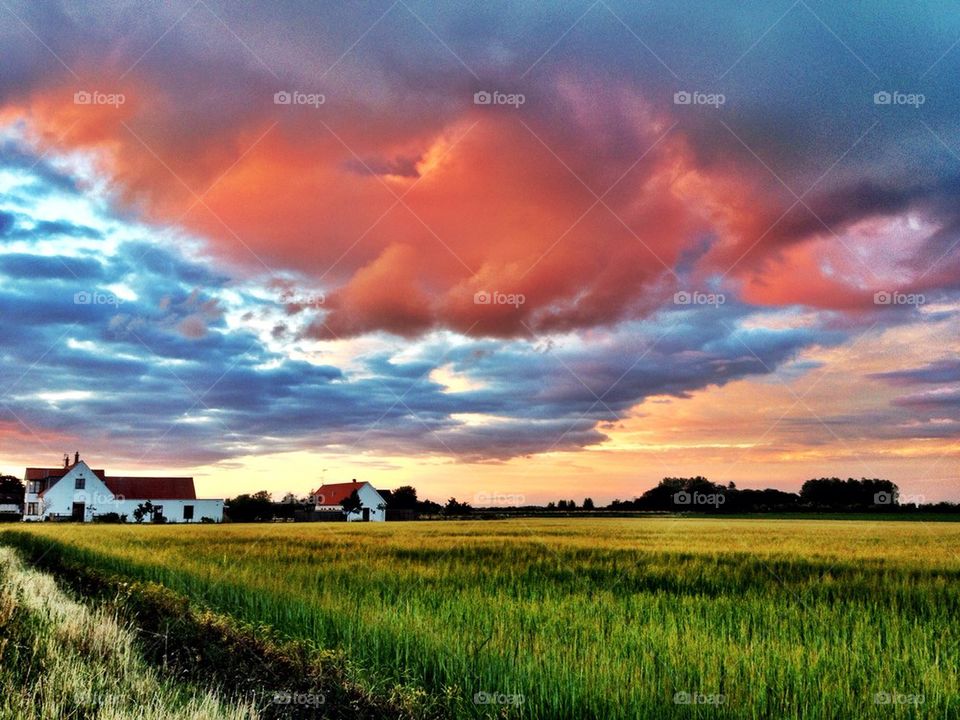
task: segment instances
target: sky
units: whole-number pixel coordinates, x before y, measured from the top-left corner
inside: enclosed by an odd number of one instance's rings
[[[222,497],[263,489],[304,495],[320,484],[358,478],[388,488],[413,483],[424,497],[490,504],[635,497],[666,476],[704,475],[717,482],[795,490],[812,476],[884,477],[923,501],[960,500],[960,64],[960,15],[946,2],[831,3],[812,0],[713,3],[503,2],[228,3],[209,0],[155,3],[0,1],[0,471],[22,476],[24,466],[57,465],[73,451],[107,472],[194,474],[200,495]]]

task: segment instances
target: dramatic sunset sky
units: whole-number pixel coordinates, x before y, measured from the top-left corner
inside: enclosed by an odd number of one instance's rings
[[[74,450],[109,472],[194,474],[201,495],[222,497],[259,489],[304,494],[322,482],[365,479],[385,488],[411,483],[435,500],[511,492],[531,501],[632,498],[668,475],[702,474],[717,482],[792,489],[819,475],[885,477],[928,501],[960,498],[960,15],[951,2],[898,2],[482,2],[231,3],[218,0],[65,2],[0,0],[0,471],[22,476],[26,465],[54,465]]]

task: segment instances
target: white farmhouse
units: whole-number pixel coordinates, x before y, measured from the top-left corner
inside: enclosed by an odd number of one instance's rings
[[[355,481],[347,483],[325,484],[312,493],[315,504],[315,510],[320,513],[331,512],[343,513],[342,503],[356,491],[362,507],[357,511],[350,512],[346,517],[347,521],[370,521],[381,522],[386,520],[386,499],[368,482],[360,482]]]
[[[134,509],[148,501],[170,523],[201,522],[204,518],[220,523],[223,518],[223,499],[197,499],[192,477],[129,477],[107,476],[104,470],[91,468],[76,453],[73,465],[66,456],[62,468],[26,468],[23,521],[64,520],[91,522],[96,516],[111,513],[127,516],[128,521],[134,521]]]

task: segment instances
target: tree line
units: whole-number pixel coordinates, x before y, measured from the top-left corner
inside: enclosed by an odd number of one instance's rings
[[[610,512],[689,512],[722,514],[832,512],[960,513],[960,504],[947,502],[925,503],[923,496],[904,496],[896,484],[886,479],[822,477],[806,481],[798,493],[775,489],[739,489],[733,482],[726,485],[715,483],[702,476],[663,478],[658,485],[631,500],[614,500],[606,506],[599,506],[588,496],[579,503],[572,499],[562,499],[541,505],[526,505],[477,507],[452,497],[443,504],[419,498],[416,487],[408,485],[382,492],[387,499],[388,517],[408,519],[416,517],[465,517],[495,513],[518,514]],[[225,510],[229,519],[235,522],[248,522],[301,519],[313,509],[310,498],[298,498],[289,493],[278,503],[267,490],[257,492],[239,495],[226,501]],[[21,505],[24,497],[23,482],[14,476],[0,476],[0,503]],[[359,506],[359,498],[351,498],[344,502],[351,507]],[[145,520],[156,522],[147,509]]]
[[[921,496],[902,496],[898,486],[890,480],[874,478],[817,478],[806,481],[798,493],[775,489],[739,489],[733,482],[726,485],[715,483],[702,476],[663,478],[658,485],[631,500],[614,500],[606,506],[599,506],[588,496],[579,503],[572,499],[563,499],[540,505],[526,505],[477,507],[452,497],[444,504],[419,499],[416,488],[408,485],[389,491],[381,491],[387,498],[388,513],[405,512],[404,520],[414,517],[467,517],[500,513],[511,514],[593,513],[616,512],[684,512],[730,514],[769,513],[811,513],[836,512],[959,513],[960,504],[943,502],[932,504],[924,503]],[[274,502],[266,490],[251,494],[244,494],[228,500],[225,508],[229,518],[235,522],[267,521],[278,519],[294,519],[312,508],[308,498],[298,499],[289,494],[280,502]],[[345,501],[344,506],[351,508],[360,506],[357,497]]]
[[[825,477],[807,480],[797,493],[770,488],[762,489],[740,489],[732,482],[727,485],[714,483],[701,476],[690,478],[665,478],[655,487],[630,501],[615,500],[606,508],[612,510],[649,511],[681,511],[723,513],[786,512],[946,512],[951,513],[960,512],[960,504],[943,502],[933,504],[925,503],[922,496],[903,496],[898,486],[890,480],[874,478],[851,478]]]

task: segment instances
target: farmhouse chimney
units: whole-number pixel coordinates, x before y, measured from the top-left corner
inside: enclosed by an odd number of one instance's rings
[[[65,468],[69,467],[69,455],[65,453],[63,457],[64,466]]]
[[[80,459],[79,452],[80,451],[76,451],[75,453],[74,464],[78,464]]]

